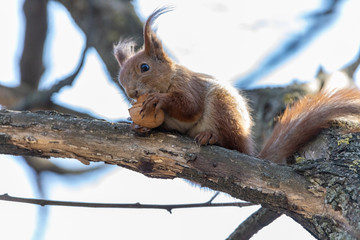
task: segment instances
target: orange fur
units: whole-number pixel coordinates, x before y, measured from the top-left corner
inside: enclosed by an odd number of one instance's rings
[[[318,134],[322,128],[328,127],[331,121],[339,117],[360,116],[360,90],[353,88],[355,89],[344,89],[328,92],[322,91],[314,96],[307,96],[297,102],[291,107],[286,109],[280,120],[276,125],[271,136],[258,156],[261,158],[280,163],[286,163],[286,159],[296,151],[304,144],[310,140]]]
[[[165,113],[165,120],[162,127],[171,130],[175,130],[193,137],[201,144],[217,144],[230,149],[235,149],[248,154],[252,153],[251,127],[252,123],[249,112],[246,99],[239,95],[235,89],[220,84],[210,76],[193,72],[186,68],[173,62],[164,51],[160,41],[150,27],[155,19],[170,9],[160,8],[150,15],[144,26],[144,47],[136,53],[132,41],[122,41],[114,47],[114,54],[121,68],[119,78],[121,84],[130,98],[136,98],[144,94],[149,94],[144,103],[141,112],[145,115],[155,109],[155,114],[161,108]],[[144,128],[134,127],[136,131],[143,132]],[[146,71],[141,69],[145,63]]]
[[[144,115],[155,110],[155,115],[161,108],[165,113],[165,120],[161,127],[171,130],[176,130],[196,139],[201,144],[217,144],[226,148],[234,149],[247,154],[253,154],[253,143],[251,135],[252,120],[248,109],[247,100],[232,87],[222,85],[210,76],[193,72],[186,68],[173,62],[164,51],[161,43],[151,28],[152,23],[162,14],[170,10],[166,8],[160,8],[150,15],[145,24],[144,31],[144,47],[135,53],[133,41],[122,41],[114,47],[114,54],[120,66],[119,80],[129,97],[134,99],[144,94],[149,94],[142,107],[141,112]],[[306,97],[297,103],[293,107],[286,110],[280,121],[276,126],[272,135],[258,156],[275,162],[282,163],[302,145],[307,142],[323,128],[328,126],[329,122],[335,118],[350,115],[360,116],[360,91],[355,89],[347,89],[334,92],[321,92],[313,97]],[[149,130],[132,124],[134,131],[145,132]]]

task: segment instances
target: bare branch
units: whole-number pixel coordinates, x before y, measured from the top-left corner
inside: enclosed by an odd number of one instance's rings
[[[172,210],[177,209],[192,208],[215,207],[243,207],[255,205],[256,204],[245,202],[241,202],[219,203],[210,203],[206,202],[204,203],[184,204],[168,204],[170,205],[162,204],[144,204],[136,203],[132,204],[110,203],[97,203],[83,202],[63,201],[59,201],[39,199],[29,198],[13,197],[6,194],[2,194],[4,195],[0,195],[0,200],[7,201],[25,203],[38,205],[43,206],[58,206],[77,207],[100,208],[117,208],[148,209],[161,209],[166,210],[171,213]]]
[[[60,175],[71,175],[75,176],[76,175],[80,175],[93,172],[98,170],[103,169],[104,166],[98,166],[90,168],[78,169],[67,169],[59,166],[53,163],[47,159],[43,158],[27,156],[24,157],[26,164],[30,166],[37,173],[35,174],[40,174],[44,172],[49,172]]]
[[[340,70],[346,73],[350,78],[353,78],[354,76],[354,74],[358,68],[360,64],[360,49],[357,56],[353,61],[353,62],[349,64],[342,69]],[[353,81],[355,81],[354,78]]]
[[[43,58],[43,53],[47,30],[47,0],[26,0],[24,3],[23,8],[26,20],[26,28],[24,42],[24,46],[22,54],[20,63],[21,85],[25,85],[29,89],[36,90],[41,77],[44,71]]]
[[[229,193],[237,198],[249,199],[257,203],[267,203],[291,209],[293,204],[297,204],[298,195],[317,201],[312,195],[307,192],[307,183],[287,166],[280,166],[245,155],[237,152],[214,146],[200,147],[187,137],[154,131],[149,137],[139,137],[131,131],[128,124],[112,123],[98,120],[77,118],[73,116],[58,114],[54,112],[40,112],[36,113],[1,110],[0,115],[0,153],[19,155],[29,155],[43,157],[50,157],[75,158],[86,163],[90,161],[100,161],[125,167],[151,177],[166,178],[182,177],[195,182]],[[267,189],[270,183],[275,186],[284,181],[281,188],[265,191],[261,189]],[[261,181],[253,179],[263,179],[264,174],[273,177]],[[230,192],[226,184],[236,184]],[[231,161],[235,158],[239,161]]]
[[[71,74],[67,77],[61,80],[49,89],[48,90],[40,91],[34,91],[20,101],[16,106],[12,107],[12,109],[19,110],[27,110],[41,106],[48,105],[51,100],[51,96],[55,93],[61,90],[62,87],[72,85],[73,82],[78,75],[84,63],[87,50],[88,50],[88,44],[87,41],[80,58],[78,65],[75,69],[72,74]]]
[[[235,231],[229,236],[227,240],[245,240],[249,239],[260,230],[268,225],[282,215],[282,214],[269,209],[265,208],[262,207],[250,216],[243,222],[239,225]]]
[[[13,105],[16,104],[23,95],[24,94],[21,90],[20,88],[12,88],[0,85],[0,104],[4,106],[4,107],[8,107]]]
[[[263,59],[261,63],[251,72],[245,76],[237,80],[237,86],[243,88],[248,86],[254,83],[260,79],[260,78],[269,73],[303,48],[317,35],[326,27],[334,21],[338,15],[338,10],[344,0],[330,0],[326,2],[326,6],[319,10],[316,10],[312,13],[308,15],[309,21],[309,26],[301,32],[292,34],[288,39],[281,43],[273,53]]]
[[[213,200],[218,196],[220,192],[216,192],[214,195],[207,203],[212,203]]]
[[[56,0],[63,4],[68,10],[75,21],[86,35],[89,41],[89,45],[95,47],[105,64],[115,84],[120,87],[116,77],[117,76],[119,67],[112,53],[113,44],[118,42],[120,38],[132,37],[136,40],[142,41],[142,23],[137,16],[131,2],[126,0],[109,0],[105,1],[99,0],[94,0],[90,1],[86,0],[79,0],[75,1],[67,0]],[[143,44],[139,41],[139,45]]]
[[[323,238],[325,233],[318,228],[322,222],[327,223],[332,220],[331,231],[339,236],[360,236],[358,228],[358,215],[348,213],[360,211],[355,204],[337,205],[333,202],[334,196],[329,200],[328,191],[332,192],[333,182],[326,181],[330,176],[325,175],[324,180],[320,181],[322,174],[333,174],[335,178],[340,176],[341,185],[336,185],[336,191],[347,191],[349,185],[354,193],[346,198],[349,202],[356,201],[350,196],[356,196],[360,185],[358,175],[357,154],[353,164],[346,163],[340,164],[339,159],[349,160],[349,156],[339,158],[332,156],[336,161],[336,166],[329,160],[311,160],[302,166],[298,164],[292,167],[279,165],[216,146],[200,147],[187,137],[154,131],[148,137],[140,137],[131,131],[128,124],[120,123],[116,124],[92,119],[84,119],[53,112],[39,112],[35,113],[0,110],[0,153],[16,155],[25,155],[47,157],[75,158],[85,163],[92,161],[100,161],[110,164],[115,164],[143,174],[150,177],[165,178],[172,178],[179,177],[201,184],[214,190],[225,192],[236,198],[243,199],[250,202],[263,204],[275,211],[280,209],[304,226],[308,230],[315,235]],[[360,139],[360,135],[348,139],[349,143],[345,147],[356,153]],[[316,146],[334,146],[338,149],[340,140],[334,140],[330,143],[328,138],[320,138],[322,145],[312,143]],[[309,181],[311,174],[315,174],[315,180]],[[337,150],[333,154],[339,154],[346,151]],[[312,153],[317,152],[313,149],[309,149]],[[332,132],[328,136],[332,136],[336,133]],[[338,212],[338,208],[346,209]],[[316,155],[318,159],[322,155]]]

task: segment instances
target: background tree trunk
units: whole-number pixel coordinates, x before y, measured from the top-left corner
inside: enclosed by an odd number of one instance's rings
[[[113,45],[117,43],[122,38],[132,38],[139,44],[139,48],[142,44],[142,23],[136,14],[131,1],[125,0],[106,0],[108,1],[94,0],[90,1],[84,0],[73,1],[69,0],[56,0],[65,6],[81,29],[85,33],[89,43],[89,45],[95,47],[107,67],[107,68],[115,83],[118,84],[117,75],[119,70],[118,63],[114,61],[114,57],[112,53]]]

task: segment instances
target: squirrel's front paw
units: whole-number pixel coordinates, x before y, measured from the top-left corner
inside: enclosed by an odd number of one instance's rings
[[[196,142],[200,144],[200,145],[204,145],[211,144],[211,145],[217,143],[218,139],[217,135],[214,133],[210,131],[203,131],[196,135],[195,138]]]
[[[138,125],[133,122],[133,124],[132,122],[130,126],[131,128],[131,129],[137,133],[141,134],[142,135],[149,133],[151,130],[151,128],[141,127],[143,126]]]
[[[162,111],[162,109],[166,102],[164,94],[158,93],[150,93],[147,97],[145,101],[143,103],[142,108],[140,112],[141,115],[142,113],[142,116],[145,116],[152,112],[154,112],[155,118],[161,109]]]

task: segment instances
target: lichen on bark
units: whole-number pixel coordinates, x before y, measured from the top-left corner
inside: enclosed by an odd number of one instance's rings
[[[344,217],[346,222],[355,228],[345,231],[337,230],[345,226],[339,226],[340,223],[330,219],[327,219],[322,216],[315,216],[310,220],[314,225],[318,233],[320,238],[339,239],[355,239],[360,236],[360,175],[360,154],[359,150],[360,142],[360,133],[356,132],[349,133],[345,128],[351,128],[353,131],[355,126],[337,122],[332,128],[323,130],[322,135],[300,151],[297,158],[304,160],[294,165],[294,170],[305,177],[308,181],[312,183],[312,191],[325,192],[324,205],[328,205],[340,215]],[[322,146],[327,146],[326,151],[319,149],[317,151],[322,153],[314,153],[313,145]],[[319,157],[312,159],[303,157],[311,155]],[[312,153],[307,153],[311,149]]]

